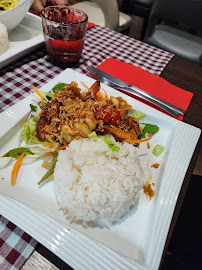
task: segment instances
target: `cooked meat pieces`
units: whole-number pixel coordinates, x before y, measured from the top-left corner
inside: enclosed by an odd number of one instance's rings
[[[101,132],[108,132],[107,126],[112,127],[116,127],[115,135],[119,137],[117,130],[121,130],[126,132],[132,136],[131,138],[136,139],[140,133],[139,125],[133,117],[128,116],[128,111],[131,107],[125,100],[120,97],[111,97],[109,100],[100,98],[96,95],[97,91],[95,86],[86,93],[80,90],[74,82],[64,87],[62,91],[57,91],[50,102],[46,102],[45,107],[42,111],[37,126],[37,135],[40,140],[52,142],[57,141],[64,145],[68,144],[72,139],[86,137],[94,130]],[[113,131],[109,130],[109,133],[113,133]],[[93,90],[93,94],[89,93]],[[99,87],[98,83],[95,85]]]

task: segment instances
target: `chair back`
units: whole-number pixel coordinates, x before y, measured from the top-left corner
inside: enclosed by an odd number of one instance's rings
[[[103,12],[105,19],[105,27],[116,30],[119,28],[119,9],[118,5],[117,0],[91,0],[91,2],[95,2],[101,9]]]
[[[161,19],[165,19],[170,20],[174,22],[179,23],[188,27],[191,29],[195,30],[202,33],[202,0],[155,0],[153,5],[152,8],[148,22],[147,28],[145,36],[145,41],[150,36],[155,26]]]

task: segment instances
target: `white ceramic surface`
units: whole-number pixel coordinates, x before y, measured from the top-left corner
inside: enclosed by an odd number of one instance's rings
[[[9,32],[17,26],[22,20],[25,16],[29,9],[33,1],[34,0],[18,0],[19,2],[20,3],[16,6],[8,10],[1,13],[0,14],[0,22],[2,22],[6,27],[8,32]]]
[[[152,169],[153,181],[155,185],[155,197],[150,201],[142,194],[138,203],[122,218],[112,226],[107,227],[95,222],[92,227],[85,228],[78,224],[70,224],[63,216],[57,205],[52,188],[51,181],[40,189],[36,184],[42,172],[40,168],[42,161],[40,160],[30,165],[25,165],[20,168],[16,186],[10,187],[10,174],[12,166],[0,171],[0,192],[8,197],[0,195],[0,213],[15,223],[52,251],[75,269],[158,269],[172,216],[180,189],[187,169],[200,134],[200,130],[194,127],[174,119],[109,87],[103,86],[109,95],[121,96],[129,102],[135,109],[140,110],[146,115],[142,121],[157,124],[161,129],[150,141],[151,149],[158,143],[164,146],[164,153],[158,159],[149,152],[141,157],[141,163],[143,167],[157,162],[161,164],[159,170]],[[2,128],[0,132],[1,143],[0,148],[2,153],[16,145],[16,134],[22,126],[29,111],[29,105],[34,97],[29,96],[0,115],[0,124]],[[81,80],[89,86],[93,83],[92,79],[68,68],[42,88],[48,92],[57,82],[66,82],[77,81],[82,89]],[[140,154],[146,152],[146,148],[142,145],[140,149]],[[10,197],[20,202],[15,202]]]
[[[42,30],[41,18],[40,17],[28,12],[25,16],[24,18],[21,22],[16,28],[9,32],[8,36],[9,40],[10,47],[9,48],[4,54],[0,55],[0,69],[9,64],[17,60],[30,52],[40,46],[44,41]]]

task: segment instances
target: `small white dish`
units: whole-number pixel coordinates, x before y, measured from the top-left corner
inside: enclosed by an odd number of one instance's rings
[[[9,49],[4,53],[0,56],[0,69],[15,61],[41,46],[44,41],[42,29],[41,19],[40,17],[29,12],[25,15],[25,17],[24,18],[18,26],[8,33],[8,37],[10,45]]]
[[[19,4],[12,8],[0,13],[0,22],[2,22],[6,27],[8,32],[10,32],[12,30],[22,21],[29,9],[32,4],[33,0],[18,0]]]

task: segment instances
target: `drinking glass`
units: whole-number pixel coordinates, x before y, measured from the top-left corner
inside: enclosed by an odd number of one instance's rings
[[[84,39],[86,32],[87,27],[88,17],[84,12],[65,6],[49,6],[44,8],[41,12],[42,23],[44,36],[45,46],[48,53],[48,58],[50,62],[58,66],[63,67],[72,67],[78,64],[82,51],[84,43]]]

